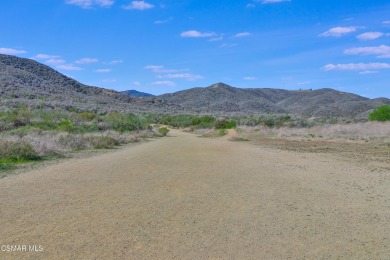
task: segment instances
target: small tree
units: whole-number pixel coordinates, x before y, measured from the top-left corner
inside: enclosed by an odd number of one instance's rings
[[[390,121],[390,106],[388,105],[383,105],[373,110],[370,114],[368,118],[371,121]]]

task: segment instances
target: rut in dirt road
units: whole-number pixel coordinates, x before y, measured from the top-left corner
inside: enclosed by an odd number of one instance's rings
[[[43,252],[14,252],[0,251],[0,259],[234,259],[337,258],[371,259],[390,258],[390,182],[389,173],[372,172],[331,155],[295,153],[265,148],[242,142],[232,142],[222,138],[201,138],[177,131],[171,131],[170,137],[156,140],[85,159],[74,159],[33,171],[0,179],[0,245],[42,245]]]

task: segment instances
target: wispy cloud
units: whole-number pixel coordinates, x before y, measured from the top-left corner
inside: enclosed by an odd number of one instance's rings
[[[298,82],[297,85],[308,85],[312,83],[311,81],[301,81],[303,82]]]
[[[200,75],[196,75],[189,73],[180,73],[178,74],[168,74],[162,77],[170,78],[171,79],[183,79],[193,81],[198,80],[203,78],[204,77]]]
[[[350,55],[374,55],[378,57],[379,58],[390,58],[390,46],[384,45],[379,45],[381,46],[373,47],[362,47],[346,49],[344,52],[345,54]]]
[[[103,79],[102,82],[107,83],[114,83],[118,81],[115,79]]]
[[[238,46],[238,44],[234,43],[224,43],[219,46],[221,48],[230,48]]]
[[[374,40],[379,38],[385,35],[384,33],[380,32],[365,32],[367,33],[363,33],[357,36],[357,40],[358,39],[362,41],[365,41]]]
[[[23,50],[19,50],[7,48],[0,48],[0,54],[14,55],[27,53],[27,51]]]
[[[144,1],[133,1],[128,5],[126,5],[122,6],[123,9],[128,10],[145,10],[150,9],[155,7],[155,6],[151,4]]]
[[[37,54],[37,55],[33,57],[33,59],[40,60],[46,60],[44,61],[46,64],[53,65],[64,65],[66,64],[66,60],[60,58],[62,57],[57,55],[41,54]],[[57,67],[58,69],[58,66]]]
[[[355,71],[353,70],[360,71],[374,70],[381,69],[390,69],[390,64],[386,63],[350,63],[348,64],[329,64],[325,65],[322,69],[326,71],[340,70],[341,71]]]
[[[204,38],[216,36],[216,34],[211,32],[201,32],[194,30],[190,30],[188,31],[182,32],[180,36],[182,37],[191,38]]]
[[[60,65],[55,68],[57,68],[62,70],[73,71],[78,71],[82,70],[82,68],[74,65],[72,64],[62,64],[64,65]]]
[[[152,83],[152,85],[159,86],[167,86],[171,87],[176,86],[176,83],[175,83],[171,81],[156,81]]]
[[[213,42],[214,41],[220,41],[224,39],[221,35],[220,37],[211,38],[207,41]]]
[[[153,23],[156,24],[164,24],[169,22],[173,20],[173,17],[169,17],[169,18],[162,20],[157,20]]]
[[[141,86],[142,85],[141,82],[137,81],[133,81],[132,84],[135,86]]]
[[[261,0],[259,1],[263,4],[269,4],[278,3],[285,2],[289,2],[292,0]]]
[[[237,38],[245,37],[252,36],[252,33],[248,32],[242,32],[235,34],[234,37]]]
[[[192,81],[193,81],[205,78],[201,75],[198,75],[187,72],[185,72],[189,70],[187,69],[168,69],[163,66],[159,65],[150,65],[143,67],[155,73],[158,73],[157,78],[162,79],[182,79]]]
[[[386,20],[388,21],[383,21],[382,24],[386,26],[389,26],[390,24],[390,20]]]
[[[115,1],[113,0],[65,0],[65,3],[78,6],[84,8],[91,8],[95,6],[105,7],[109,7],[113,5]]]
[[[257,78],[252,76],[249,76],[242,78],[247,81],[252,81],[257,80]]]
[[[83,58],[81,59],[76,61],[77,64],[90,64],[99,62],[99,60],[95,58]]]
[[[364,75],[375,74],[379,72],[377,71],[366,70],[364,71],[359,72],[359,74]]]
[[[101,73],[108,73],[112,71],[112,69],[97,69],[96,72]]]
[[[125,62],[122,60],[113,60],[111,61],[103,63],[109,65],[114,65],[119,64]]]
[[[184,70],[169,69],[164,68],[164,66],[158,65],[147,65],[149,66],[145,66],[144,68],[152,71],[152,72],[159,73],[175,73],[181,71],[182,71]]]
[[[352,27],[336,27],[332,28],[325,32],[319,35],[319,36],[324,37],[341,37],[347,34],[354,32],[359,28],[355,26],[350,26]]]
[[[53,65],[58,65],[67,63],[66,62],[66,61],[62,59],[49,59],[45,61],[45,63]]]
[[[43,54],[39,54],[35,56],[32,58],[37,59],[42,59],[46,60],[51,59],[56,59],[60,58],[60,56],[54,55]]]

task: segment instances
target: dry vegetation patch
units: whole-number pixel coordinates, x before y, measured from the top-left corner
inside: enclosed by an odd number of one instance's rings
[[[245,127],[240,129],[237,134],[236,138],[241,139],[250,140],[253,144],[258,145],[286,150],[299,152],[322,153],[330,153],[335,154],[341,158],[353,159],[354,163],[367,165],[372,170],[390,170],[390,122],[378,123],[380,122],[368,122],[364,123],[341,125],[327,125],[317,126],[310,128],[289,128],[285,127],[279,128],[270,128],[261,126],[257,127]]]

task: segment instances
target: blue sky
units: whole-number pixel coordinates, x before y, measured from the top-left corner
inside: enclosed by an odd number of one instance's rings
[[[217,82],[224,82],[236,87],[251,88],[316,89],[323,88],[332,88],[369,97],[390,97],[390,1],[380,0],[242,0],[228,1],[192,0],[148,0],[144,1],[112,0],[1,0],[0,8],[0,53],[35,59],[85,84],[119,90],[135,89],[155,94],[167,93],[194,87],[205,87]]]

